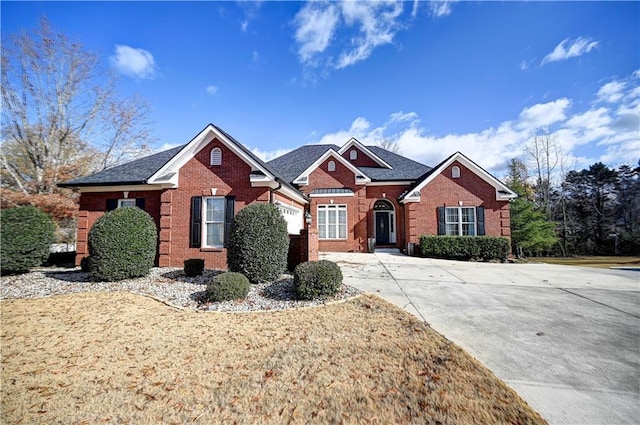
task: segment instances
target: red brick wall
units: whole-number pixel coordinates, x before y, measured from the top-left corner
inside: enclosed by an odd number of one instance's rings
[[[364,153],[359,149],[355,147],[351,147],[341,155],[356,167],[379,167],[379,165],[372,159]],[[357,151],[357,159],[353,160],[350,159],[350,153],[353,149]]]
[[[116,191],[112,192],[86,192],[81,194],[79,201],[78,226],[76,254],[76,265],[79,265],[82,258],[89,255],[88,248],[88,235],[89,231],[93,225],[106,211],[106,207],[107,199],[124,199],[124,195],[122,191]],[[145,198],[145,211],[149,213],[159,227],[160,217],[160,191],[129,191],[128,198]]]
[[[164,223],[163,236],[166,241],[161,245],[160,266],[182,267],[185,259],[200,258],[205,260],[205,267],[211,269],[226,269],[226,249],[190,248],[190,213],[192,196],[212,196],[211,188],[216,188],[215,196],[235,196],[235,214],[247,205],[254,202],[269,202],[269,189],[265,187],[259,188],[251,188],[249,175],[252,168],[215,138],[211,143],[204,148],[193,158],[181,168],[179,176],[179,189],[168,189],[164,196],[168,198],[165,209],[170,209],[170,215],[163,216]],[[215,146],[222,150],[222,166],[209,166],[210,152]]]
[[[487,236],[510,236],[509,203],[505,201],[497,201],[495,188],[487,183],[470,170],[456,161],[436,177],[421,190],[421,202],[406,204],[407,209],[405,218],[409,223],[408,230],[409,242],[418,243],[420,235],[437,235],[437,207],[444,206],[458,206],[461,200],[464,206],[481,206],[485,208],[485,228]],[[451,168],[456,165],[460,168],[460,178],[455,179],[451,178]]]

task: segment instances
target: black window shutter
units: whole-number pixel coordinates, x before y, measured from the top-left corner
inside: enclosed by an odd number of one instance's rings
[[[480,236],[484,236],[485,234],[485,211],[484,207],[478,206],[480,207],[476,207],[477,230],[477,235]]]
[[[142,210],[145,210],[145,198],[136,198],[136,207],[137,207]]]
[[[107,199],[106,202],[106,211],[111,211],[116,209],[118,200],[116,199]]]
[[[225,199],[225,216],[224,239],[224,246],[227,247],[227,241],[229,236],[232,223],[233,223],[235,211],[235,196],[226,196]]]
[[[445,213],[445,207],[437,207],[438,225],[438,235],[446,235]]]
[[[191,199],[191,218],[190,241],[190,248],[201,248],[202,221],[202,197],[198,196],[193,196]]]

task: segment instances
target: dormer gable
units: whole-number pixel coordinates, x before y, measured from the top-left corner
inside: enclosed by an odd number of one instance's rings
[[[319,167],[326,163],[327,165],[327,172],[331,172],[332,167],[335,171],[335,166],[339,163],[354,173],[355,185],[363,185],[371,182],[371,179],[332,148],[330,148],[312,164],[293,180],[293,183],[301,186],[305,186],[309,185],[309,177],[311,173]]]
[[[357,140],[356,138],[352,137],[339,149],[338,153],[354,165],[358,167],[380,167],[390,169],[394,168]]]

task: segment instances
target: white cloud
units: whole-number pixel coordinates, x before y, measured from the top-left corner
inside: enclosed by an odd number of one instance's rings
[[[258,62],[259,58],[259,54],[258,51],[254,50],[252,53],[252,62],[254,63]]]
[[[339,17],[339,12],[336,4],[329,4],[317,2],[305,3],[305,6],[299,11],[294,20],[296,26],[295,39],[299,46],[298,53],[302,63],[308,63],[316,54],[324,52],[328,47],[336,29]]]
[[[524,129],[531,129],[543,127],[547,127],[566,118],[566,110],[570,107],[571,103],[569,99],[565,98],[561,98],[554,101],[542,104],[537,104],[522,110],[519,117],[520,119],[519,126]]]
[[[550,102],[531,105],[523,109],[514,120],[505,120],[497,126],[463,134],[452,133],[441,135],[431,134],[420,122],[420,117],[414,112],[394,112],[382,125],[376,125],[363,117],[356,117],[348,128],[315,137],[318,143],[329,143],[341,146],[352,136],[366,144],[374,144],[383,140],[391,140],[399,145],[401,154],[427,165],[435,165],[456,151],[460,151],[496,176],[503,176],[509,159],[524,156],[523,147],[536,129],[546,128],[556,137],[560,148],[566,155],[568,163],[578,168],[584,168],[600,160],[613,168],[623,163],[633,164],[637,162],[640,150],[640,93],[626,78],[619,81],[627,82],[621,90],[617,102],[602,104],[581,111],[571,112],[571,99],[560,98]],[[594,94],[594,98],[600,98],[599,92]]]
[[[279,149],[271,151],[263,151],[258,148],[254,148],[250,150],[257,156],[261,159],[266,162],[283,155],[291,151],[291,149]]]
[[[146,50],[139,48],[135,48],[125,45],[116,45],[115,54],[110,57],[111,64],[121,73],[128,76],[141,79],[153,79],[156,74],[156,65],[152,54]]]
[[[405,26],[400,20],[403,10],[403,2],[394,0],[362,1],[330,2],[322,1],[306,3],[294,18],[295,34],[298,55],[301,63],[307,67],[341,69],[355,64],[369,57],[377,47],[392,43],[396,32]],[[335,55],[328,53],[329,50],[337,50]]]
[[[438,17],[442,17],[451,14],[451,5],[458,0],[430,0],[430,10],[433,16]]]
[[[217,87],[213,85],[208,85],[205,90],[208,95],[214,95],[217,93],[218,89]]]
[[[612,81],[602,86],[598,92],[597,96],[600,101],[612,103],[618,102],[623,96],[623,92],[626,85],[626,82],[616,81]]]
[[[580,37],[572,41],[568,39],[563,40],[556,46],[554,50],[543,58],[541,65],[543,65],[549,62],[559,61],[581,56],[588,53],[599,45],[598,41],[591,40],[593,39]]]

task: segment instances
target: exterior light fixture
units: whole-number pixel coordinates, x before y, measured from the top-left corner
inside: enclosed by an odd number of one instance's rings
[[[312,217],[309,211],[307,211],[304,216],[305,217],[305,221],[309,226],[312,222]]]

